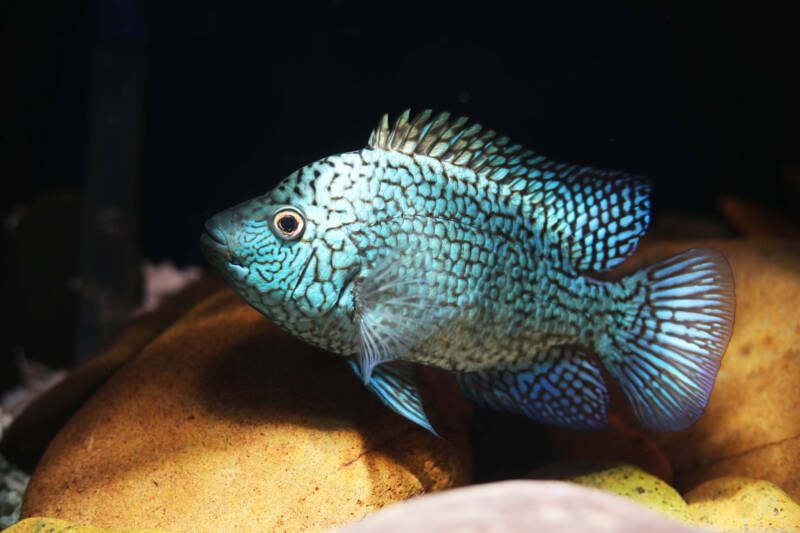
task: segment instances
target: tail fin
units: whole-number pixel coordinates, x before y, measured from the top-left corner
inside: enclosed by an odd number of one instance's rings
[[[707,404],[719,367],[732,333],[735,306],[734,283],[729,264],[720,252],[709,249],[693,249],[640,270],[621,281],[628,300],[613,316],[612,334],[598,346],[598,353],[609,371],[620,384],[631,403],[638,419],[644,426],[661,431],[676,431],[688,427],[698,419]]]

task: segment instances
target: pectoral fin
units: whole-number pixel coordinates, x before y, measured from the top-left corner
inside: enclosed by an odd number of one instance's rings
[[[436,298],[435,274],[427,267],[431,261],[426,252],[398,252],[384,254],[370,273],[354,281],[355,317],[360,339],[357,360],[364,383],[368,385],[376,367],[383,363],[399,359],[438,328],[437,314],[439,309]]]

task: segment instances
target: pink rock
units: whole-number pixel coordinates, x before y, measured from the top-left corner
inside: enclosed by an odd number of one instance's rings
[[[388,507],[338,531],[342,533],[443,532],[563,532],[567,531],[598,532],[699,533],[703,530],[677,523],[622,498],[597,490],[557,481],[524,481],[520,480],[486,484],[451,490],[416,498]]]

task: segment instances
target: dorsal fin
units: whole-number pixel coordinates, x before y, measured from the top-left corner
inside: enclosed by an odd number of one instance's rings
[[[451,120],[449,113],[443,112],[434,116],[430,110],[424,110],[411,119],[410,110],[406,110],[396,120],[393,126],[389,125],[388,115],[383,115],[377,128],[372,131],[367,148],[395,151],[409,155],[417,154],[427,156],[465,168],[499,183],[511,195],[520,195],[523,200],[525,214],[532,218],[543,232],[542,244],[559,252],[560,257],[579,271],[600,271],[612,268],[632,254],[649,223],[650,201],[650,185],[647,180],[626,173],[601,170],[590,167],[557,163],[522,147],[478,124],[469,124],[466,116]]]
[[[528,150],[523,151],[520,145],[509,146],[509,138],[499,136],[492,130],[485,130],[479,123],[468,125],[468,119],[463,116],[450,121],[450,113],[443,112],[432,118],[432,111],[428,109],[421,112],[412,119],[409,110],[404,111],[396,120],[393,126],[389,126],[388,115],[383,115],[377,128],[371,132],[368,148],[382,149],[400,152],[408,155],[417,154],[429,156],[480,172],[505,169],[505,176],[513,166],[522,166],[535,152]],[[521,167],[518,175],[525,175]]]
[[[596,272],[610,269],[620,264],[635,251],[639,240],[645,233],[649,223],[651,187],[649,181],[623,172],[601,171],[588,166],[575,169],[553,170],[554,176],[546,181],[528,180],[524,196],[531,217],[540,222],[545,239],[557,244],[562,256],[580,272]]]

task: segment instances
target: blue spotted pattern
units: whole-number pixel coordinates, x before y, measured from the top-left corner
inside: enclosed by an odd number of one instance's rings
[[[210,218],[202,242],[208,259],[249,303],[291,334],[345,357],[358,377],[392,410],[432,431],[417,390],[411,363],[432,365],[454,372],[466,394],[497,409],[521,413],[537,421],[579,429],[604,427],[608,397],[600,366],[619,382],[643,425],[660,430],[684,429],[702,414],[732,330],[734,302],[732,275],[725,259],[712,249],[691,250],[615,282],[598,280],[594,274],[616,267],[632,254],[650,222],[650,184],[629,174],[555,162],[465,119],[425,111],[413,118],[406,111],[391,127],[385,115],[362,150],[327,157],[295,171],[271,191]]]

